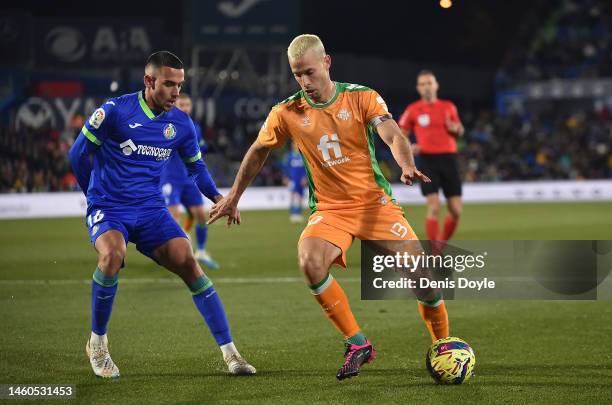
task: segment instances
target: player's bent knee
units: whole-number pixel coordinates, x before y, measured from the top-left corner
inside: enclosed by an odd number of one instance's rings
[[[299,257],[299,265],[300,269],[305,275],[310,276],[316,276],[325,272],[328,270],[325,266],[323,258],[320,254],[309,252],[300,252]]]
[[[98,265],[103,272],[108,275],[113,275],[118,272],[121,267],[123,260],[125,256],[125,247],[121,247],[119,248],[106,250],[106,251],[99,253]]]

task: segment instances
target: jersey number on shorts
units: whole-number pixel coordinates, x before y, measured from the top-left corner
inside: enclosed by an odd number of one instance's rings
[[[390,228],[391,233],[398,237],[404,238],[408,232],[408,228],[400,223],[398,222],[397,222],[392,225],[391,230]]]
[[[104,215],[101,210],[97,210],[94,214],[90,214],[87,218],[87,223],[89,227],[90,227],[99,222],[103,219]]]

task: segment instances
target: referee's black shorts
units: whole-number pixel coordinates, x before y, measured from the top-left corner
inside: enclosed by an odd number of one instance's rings
[[[444,195],[447,199],[454,196],[461,196],[462,190],[460,171],[456,153],[430,154],[422,154],[418,155],[420,160],[418,169],[431,179],[431,183],[420,182],[422,195],[426,196],[433,193],[437,194],[439,189],[442,188]]]

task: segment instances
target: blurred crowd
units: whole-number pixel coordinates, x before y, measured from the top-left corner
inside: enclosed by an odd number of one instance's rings
[[[74,191],[78,189],[76,179],[70,168],[67,153],[69,147],[72,143],[74,135],[72,131],[63,133],[52,129],[36,130],[23,129],[18,131],[0,128],[0,192],[7,193],[62,191]]]
[[[504,88],[516,83],[535,80],[588,78],[612,76],[612,2],[595,0],[558,0],[553,2],[544,2],[546,18],[542,22],[536,14],[527,17],[521,22],[520,33],[513,46],[509,48],[497,76],[497,88]]]
[[[467,133],[459,140],[460,158],[463,177],[466,182],[559,179],[593,179],[612,178],[612,122],[610,110],[603,106],[589,110],[582,109],[573,113],[559,111],[551,107],[538,113],[531,112],[504,116],[485,111],[474,114],[467,112],[462,114]],[[77,182],[70,169],[67,152],[78,131],[78,127],[61,132],[51,129],[37,131],[23,130],[17,132],[4,129],[0,131],[0,192],[78,191]],[[205,129],[203,135],[210,149],[206,161],[219,187],[231,186],[243,156],[257,134],[261,122],[220,117],[214,127]],[[274,152],[253,185],[260,186],[282,185],[285,148]],[[379,139],[375,148],[384,174],[392,181],[398,181],[399,171],[388,148]]]
[[[563,106],[558,102],[535,106],[526,106],[523,111],[502,115],[489,111],[471,111],[460,108],[460,114],[466,128],[465,136],[459,141],[460,161],[465,182],[549,179],[589,179],[612,178],[612,123],[609,105],[600,101],[590,106]],[[612,77],[612,3],[595,0],[556,0],[552,2],[539,1],[541,13],[526,16],[520,23],[519,34],[514,45],[510,47],[498,71],[496,85],[499,90],[520,82],[558,78]],[[67,129],[60,131],[50,128],[41,130],[0,128],[0,192],[63,191],[77,190],[78,186],[67,159],[67,152],[84,122],[83,116],[75,116]],[[203,135],[209,147],[206,162],[220,188],[230,186],[246,151],[257,135],[262,120],[241,119],[219,113],[211,127],[204,127]],[[288,150],[275,150],[253,184],[257,186],[281,185],[283,180],[284,155]],[[400,174],[388,148],[378,139],[376,147],[382,170],[391,181],[397,181]]]
[[[551,108],[540,113],[514,114],[500,117],[490,113],[481,113],[466,125],[468,129],[462,142],[461,157],[465,181],[494,181],[556,179],[599,179],[612,177],[612,156],[610,148],[612,144],[612,123],[609,109],[603,108],[570,113],[564,113]]]

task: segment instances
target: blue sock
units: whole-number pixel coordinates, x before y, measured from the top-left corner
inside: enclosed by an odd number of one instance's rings
[[[97,267],[93,275],[92,288],[92,322],[91,327],[92,331],[98,335],[102,335],[106,334],[107,328],[111,313],[114,300],[118,285],[118,275],[112,276],[107,276]]]
[[[196,237],[197,249],[200,250],[204,250],[205,248],[207,237],[207,226],[204,222],[204,224],[196,224],[195,229]]]
[[[223,305],[210,280],[204,275],[188,286],[193,294],[193,301],[207,324],[216,341],[219,346],[229,343],[233,341],[230,331],[229,325]]]

